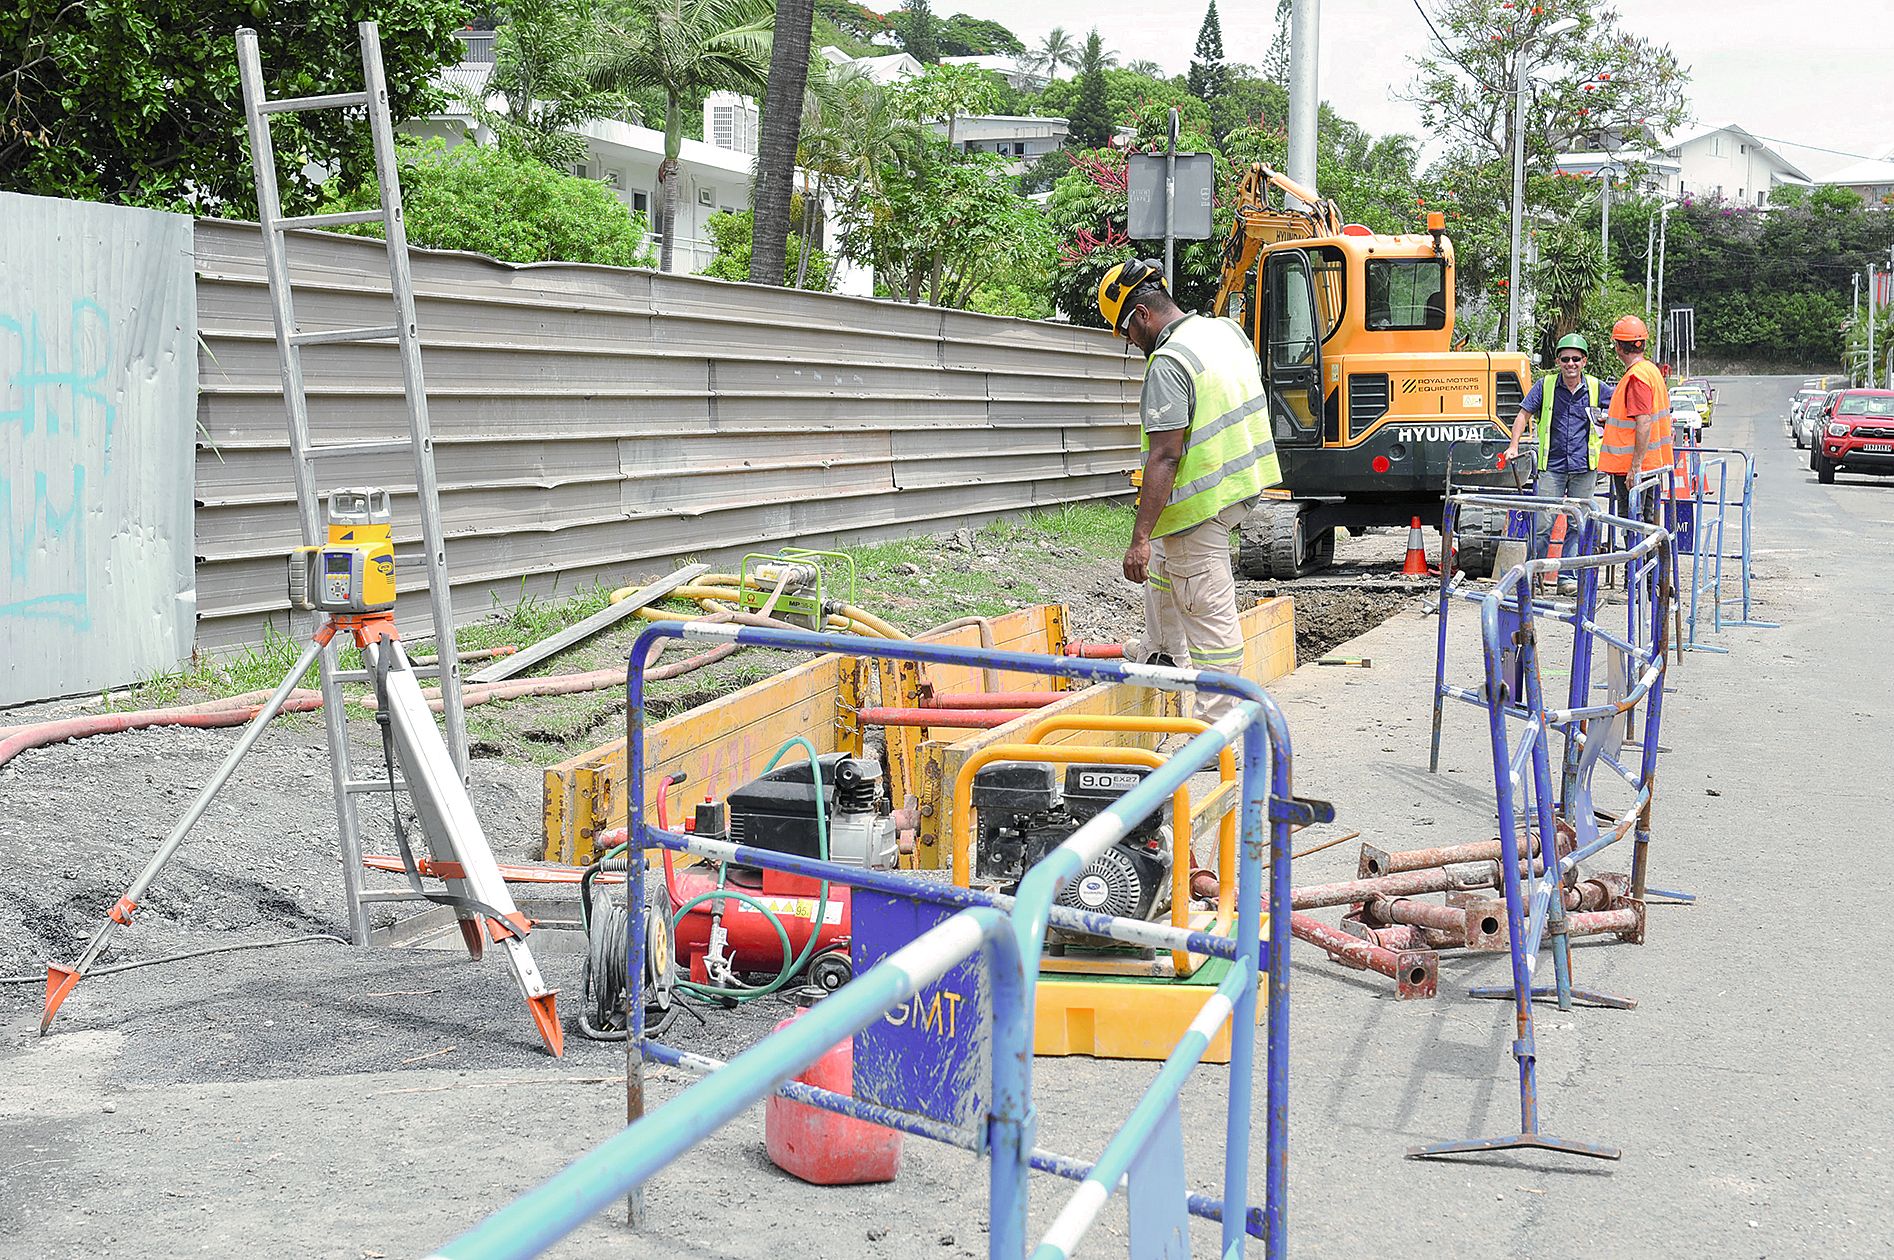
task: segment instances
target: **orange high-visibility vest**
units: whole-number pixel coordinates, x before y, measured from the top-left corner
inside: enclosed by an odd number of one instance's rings
[[[1621,476],[1628,474],[1635,445],[1635,423],[1625,404],[1627,393],[1625,385],[1634,378],[1644,381],[1651,390],[1653,426],[1649,444],[1639,472],[1671,466],[1674,460],[1670,407],[1667,387],[1659,370],[1645,358],[1632,366],[1614,391],[1608,411],[1598,463],[1599,470]]]

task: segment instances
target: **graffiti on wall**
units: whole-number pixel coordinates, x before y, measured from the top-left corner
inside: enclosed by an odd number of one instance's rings
[[[196,392],[196,307],[190,218],[142,210],[0,193],[0,345],[0,705],[86,693],[142,680],[172,670],[191,649],[195,619],[193,560],[193,474]]]

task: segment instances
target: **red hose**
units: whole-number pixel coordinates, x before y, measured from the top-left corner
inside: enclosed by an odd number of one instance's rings
[[[1066,654],[1081,659],[1123,659],[1125,654],[1124,643],[1096,643],[1080,641],[1069,641],[1066,645]]]
[[[77,717],[2,729],[6,737],[0,739],[0,767],[5,765],[22,752],[56,743],[158,726],[184,726],[204,729],[244,725],[255,717],[271,693],[262,690],[195,705]],[[292,692],[282,712],[307,712],[321,708],[320,692],[301,689]]]
[[[960,710],[1041,708],[1069,698],[1074,693],[1064,692],[977,692],[949,695],[936,695],[922,699],[922,707],[931,709]]]

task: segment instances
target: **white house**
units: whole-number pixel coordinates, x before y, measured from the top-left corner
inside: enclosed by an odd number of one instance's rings
[[[1062,147],[1069,133],[1069,124],[1066,119],[1031,116],[963,115],[954,120],[952,134],[955,144],[967,152],[995,152],[1007,158],[1012,171],[1016,173],[1045,155]],[[945,131],[944,124],[935,129]]]
[[[999,74],[1014,89],[1020,91],[1040,91],[1050,82],[1047,74],[1024,68],[1015,57],[996,54],[979,55],[945,56],[940,58],[941,64],[967,66]]]
[[[1010,159],[1009,169],[1016,174],[1037,159],[1061,147],[1070,130],[1066,119],[1031,116],[963,115],[955,117],[951,127],[943,121],[932,126],[965,152],[996,152]],[[870,58],[853,58],[835,46],[825,46],[820,55],[836,66],[850,66],[880,85],[896,84],[921,75],[925,66],[906,53]],[[943,63],[970,65],[1008,75],[1016,68],[1009,57],[943,57]]]
[[[830,45],[820,49],[820,55],[831,64],[837,66],[850,66],[876,84],[886,85],[917,77],[922,74],[924,67],[917,59],[904,52],[875,57],[855,58],[836,46]]]
[[[1758,206],[1766,206],[1771,189],[1784,184],[1808,186],[1812,182],[1807,173],[1748,131],[1732,124],[1703,127],[1668,138],[1662,148],[1679,164],[1675,175],[1665,181],[1664,193],[1674,197],[1719,197],[1728,202]]]
[[[1827,175],[1817,181],[1820,185],[1844,187],[1856,192],[1871,204],[1894,205],[1894,148],[1890,148],[1881,158],[1860,160]]]

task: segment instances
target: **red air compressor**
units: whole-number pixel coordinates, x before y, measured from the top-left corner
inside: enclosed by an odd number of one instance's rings
[[[675,955],[695,987],[738,991],[748,986],[739,976],[785,976],[799,959],[807,982],[832,992],[852,978],[849,956],[851,889],[831,882],[824,900],[820,880],[731,863],[677,868],[669,852],[665,856],[666,887],[674,918]],[[897,860],[897,836],[878,761],[832,753],[818,760],[822,810],[818,812],[818,777],[807,760],[780,766],[732,792],[722,801],[708,800],[698,806],[692,823],[695,833],[753,847],[875,869],[891,869]],[[819,938],[808,953],[812,932]]]

